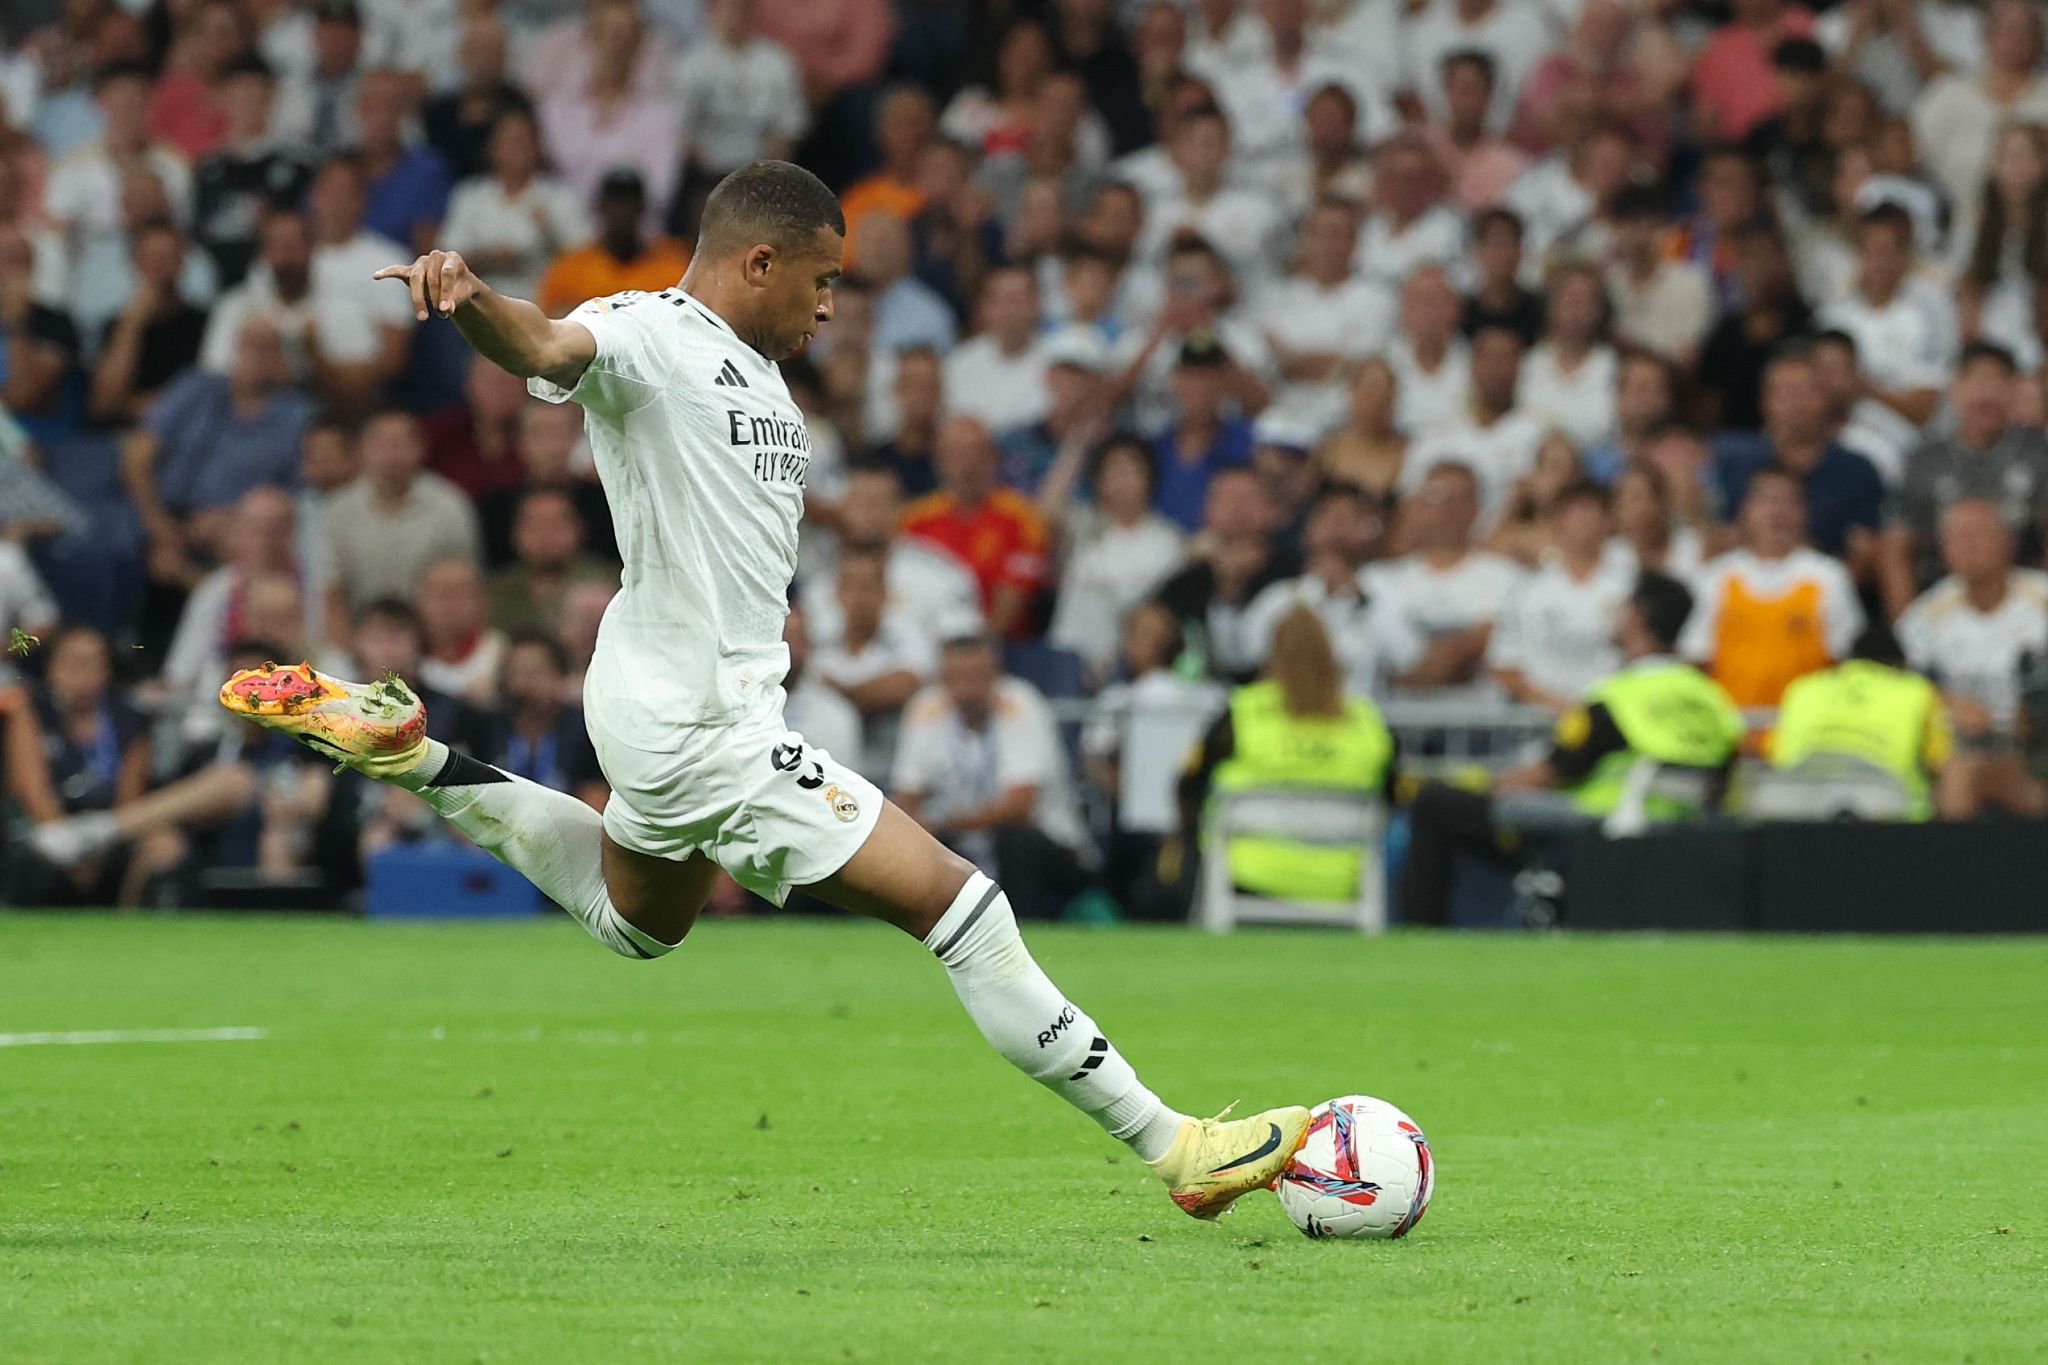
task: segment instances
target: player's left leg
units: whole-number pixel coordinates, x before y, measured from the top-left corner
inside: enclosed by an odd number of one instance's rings
[[[1306,1136],[1308,1113],[1300,1108],[1278,1109],[1237,1121],[1192,1119],[1167,1107],[1143,1083],[1095,1022],[1065,997],[1038,966],[1022,941],[1010,904],[999,886],[888,802],[872,832],[840,870],[808,888],[829,902],[889,922],[919,938],[941,960],[964,1007],[989,1043],[1009,1062],[1085,1113],[1155,1167],[1178,1205],[1197,1217],[1214,1218],[1239,1196],[1275,1180]]]

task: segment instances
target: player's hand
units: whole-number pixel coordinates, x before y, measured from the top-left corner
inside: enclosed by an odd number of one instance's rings
[[[431,313],[446,318],[483,291],[483,284],[458,252],[434,249],[419,257],[410,265],[392,265],[377,271],[372,280],[398,279],[406,281],[410,290],[417,319],[425,321]]]

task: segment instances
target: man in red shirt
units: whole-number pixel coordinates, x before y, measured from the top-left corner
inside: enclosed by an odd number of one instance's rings
[[[939,427],[934,454],[940,488],[909,505],[904,514],[903,532],[950,552],[969,567],[978,584],[989,629],[1007,638],[1027,634],[1032,623],[1032,607],[1047,570],[1047,531],[1030,499],[997,481],[998,449],[988,429],[970,417],[953,417]]]
[[[1721,143],[1738,143],[1779,111],[1779,98],[1770,56],[1782,39],[1810,36],[1813,20],[1810,10],[1779,0],[1733,0],[1732,19],[1709,39],[1695,60],[1691,76],[1691,94],[1710,136]]]

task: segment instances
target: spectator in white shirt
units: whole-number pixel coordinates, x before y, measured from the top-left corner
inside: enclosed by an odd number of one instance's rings
[[[1382,695],[1389,680],[1406,673],[1420,663],[1426,645],[1410,621],[1367,592],[1361,571],[1384,530],[1380,504],[1358,490],[1338,483],[1323,490],[1311,508],[1302,537],[1305,569],[1300,576],[1273,583],[1251,600],[1241,622],[1244,638],[1260,659],[1270,653],[1280,621],[1298,606],[1308,606],[1321,619],[1343,671],[1345,692],[1361,696]]]
[[[1353,273],[1351,261],[1356,237],[1355,208],[1342,200],[1324,198],[1311,209],[1301,229],[1297,272],[1262,289],[1252,302],[1252,315],[1264,330],[1283,384],[1273,398],[1276,406],[1304,416],[1327,428],[1341,417],[1345,404],[1345,366],[1382,351],[1390,339],[1396,301],[1392,289]]]
[[[375,317],[376,351],[359,366],[328,368],[326,385],[329,401],[345,405],[367,405],[378,389],[404,369],[415,317],[407,290],[390,285],[364,284],[379,268],[408,260],[411,251],[364,227],[365,173],[360,160],[345,154],[330,159],[314,176],[307,199],[307,212],[314,244],[311,265],[314,292],[323,299],[354,293]]]
[[[1561,712],[1575,704],[1596,683],[1616,670],[1622,663],[1613,637],[1617,611],[1632,591],[1636,575],[1631,557],[1610,553],[1608,536],[1611,523],[1607,493],[1597,484],[1583,480],[1568,487],[1555,501],[1552,513],[1554,557],[1517,584],[1490,643],[1489,662],[1495,678],[1511,700],[1539,705]]]
[[[792,603],[784,624],[784,641],[789,651],[789,665],[784,677],[784,725],[802,735],[808,745],[851,763],[865,763],[866,755],[860,714],[851,701],[819,674],[806,614],[800,604]]]
[[[1953,503],[1941,517],[1941,552],[1949,575],[1912,603],[1898,619],[1898,637],[1910,664],[1940,685],[1962,748],[1940,776],[1940,807],[1947,818],[1971,818],[1989,807],[2037,818],[2048,813],[2048,788],[2028,770],[2020,746],[2031,727],[2023,696],[2022,671],[2048,655],[2048,573],[2013,567],[2014,541],[1996,502],[1966,497]]]
[[[1657,466],[1645,461],[1624,466],[1614,480],[1612,505],[1616,532],[1612,545],[1612,557],[1626,562],[1637,572],[1655,572],[1690,583],[1707,557],[1704,539],[1697,528],[1683,523],[1675,517],[1667,478]]]
[[[1505,324],[1491,324],[1478,331],[1471,341],[1469,395],[1462,419],[1439,426],[1410,445],[1398,485],[1404,495],[1414,493],[1433,470],[1448,462],[1463,465],[1477,475],[1481,484],[1480,535],[1492,533],[1516,484],[1534,468],[1536,453],[1548,430],[1546,424],[1518,405],[1524,345],[1518,333]]]
[[[1822,308],[1818,321],[1853,338],[1863,372],[1869,377],[1875,397],[1918,425],[1931,420],[1939,404],[1940,392],[1953,370],[1958,341],[1954,305],[1948,292],[1928,281],[1908,278],[1914,264],[1914,230],[1910,215],[1894,204],[1881,204],[1863,214],[1858,225],[1856,275],[1847,295]]]
[[[857,751],[864,762],[886,760],[894,750],[896,718],[910,698],[934,677],[937,653],[928,625],[908,616],[905,603],[891,603],[887,583],[888,554],[877,548],[854,548],[842,551],[833,585],[835,613],[828,623],[834,633],[813,638],[812,672],[855,709],[864,741]]]
[[[1545,334],[1524,363],[1522,377],[1527,409],[1585,450],[1607,439],[1615,426],[1615,393],[1619,367],[1617,354],[1603,339],[1607,325],[1607,299],[1598,267],[1573,263],[1554,272],[1549,291]]]
[[[2037,7],[2022,0],[1996,0],[1987,7],[1984,23],[1984,63],[1980,69],[1959,70],[1935,79],[1921,92],[1911,111],[1912,130],[1920,161],[1938,179],[1952,204],[1969,204],[1976,201],[1991,161],[1995,132],[2001,123],[2048,122],[2048,75],[2042,74],[2043,20]]]
[[[985,636],[971,635],[946,641],[940,657],[940,683],[916,696],[907,708],[895,764],[892,796],[902,809],[1002,883],[1020,914],[1051,918],[1085,885],[1088,839],[1074,798],[1068,760],[1045,697],[1026,682],[1002,674],[995,643]]]
[[[752,0],[707,0],[707,31],[684,52],[676,67],[675,90],[690,144],[692,175],[709,183],[757,159],[786,159],[809,126],[809,114],[796,61],[787,47],[759,33],[753,23]]]
[[[1496,130],[1506,130],[1524,78],[1532,67],[1557,45],[1550,6],[1504,0],[1441,0],[1410,19],[1405,36],[1405,66],[1416,93],[1432,120],[1442,120],[1447,107],[1441,80],[1444,58],[1455,52],[1469,50],[1485,53],[1492,61],[1499,80],[1489,121]]]
[[[1442,168],[1430,148],[1417,134],[1401,133],[1387,139],[1374,153],[1373,207],[1361,226],[1356,251],[1357,268],[1367,277],[1391,286],[1411,277],[1417,269],[1430,264],[1451,268],[1461,260],[1465,247],[1465,225],[1462,216],[1443,200],[1446,186]]]
[[[969,568],[956,557],[921,540],[899,535],[904,490],[897,470],[886,465],[856,464],[849,470],[839,508],[839,555],[863,549],[884,555],[889,616],[922,624],[928,633],[937,631],[941,622],[979,617],[980,590]],[[802,596],[814,634],[823,639],[835,639],[842,630],[835,593],[836,559],[822,554],[820,574],[804,583]]]
[[[1185,561],[1184,536],[1178,527],[1151,508],[1156,472],[1151,447],[1141,438],[1129,434],[1110,438],[1095,449],[1089,480],[1092,498],[1067,513],[1064,557],[1049,637],[1051,643],[1079,654],[1093,679],[1106,676],[1114,662],[1125,615],[1157,589]]]
[[[1715,318],[1712,288],[1706,273],[1691,261],[1669,258],[1661,248],[1666,225],[1664,197],[1649,186],[1631,186],[1617,194],[1613,206],[1614,248],[1604,279],[1615,310],[1614,331],[1618,339],[1641,347],[1674,364],[1690,368]]]
[[[1260,279],[1270,272],[1281,219],[1269,197],[1228,185],[1226,175],[1231,159],[1231,133],[1224,114],[1212,105],[1189,110],[1178,118],[1169,151],[1180,181],[1176,191],[1151,205],[1140,241],[1140,256],[1156,262],[1163,258],[1169,244],[1181,231],[1195,231],[1220,251],[1241,279]]]
[[[491,281],[495,290],[520,299],[536,298],[541,275],[554,256],[594,235],[589,216],[562,180],[543,172],[539,127],[530,111],[514,109],[499,115],[487,144],[488,174],[465,180],[455,188],[441,235],[444,248],[462,253],[470,267]]]
[[[1552,154],[1522,175],[1505,196],[1504,204],[1524,220],[1529,254],[1542,267],[1565,261],[1600,260],[1608,254],[1612,239],[1611,209],[1615,197],[1628,185],[1635,151],[1622,130],[1613,124],[1597,124],[1585,132],[1570,148]]]
[[[1347,92],[1374,137],[1396,125],[1392,103],[1355,54],[1327,32],[1310,28],[1311,0],[1259,0],[1259,14],[1268,39],[1266,51],[1250,61],[1213,72],[1221,102],[1229,115],[1248,181],[1277,189],[1304,148],[1304,106],[1315,91],[1333,85]]]
[[[1409,276],[1401,289],[1400,330],[1385,354],[1398,383],[1397,426],[1411,438],[1458,420],[1467,410],[1470,386],[1469,350],[1458,332],[1462,305],[1443,267],[1427,264]]]
[[[998,436],[1043,420],[1052,405],[1046,382],[1047,358],[1037,335],[1040,311],[1035,273],[1023,266],[1008,266],[992,271],[983,281],[977,310],[978,332],[952,350],[945,360],[944,381],[950,413],[974,417]]]
[[[1402,534],[1414,550],[1401,558],[1370,565],[1364,571],[1366,587],[1394,617],[1399,626],[1426,642],[1417,663],[1394,681],[1407,688],[1449,689],[1478,681],[1495,624],[1523,572],[1511,560],[1475,549],[1473,532],[1479,509],[1479,479],[1468,466],[1442,463],[1430,475],[1402,508]]]

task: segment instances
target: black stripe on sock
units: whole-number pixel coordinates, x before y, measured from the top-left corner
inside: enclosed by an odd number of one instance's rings
[[[1000,886],[991,881],[987,890],[971,913],[946,941],[933,951],[942,961],[946,956],[962,939],[968,931],[982,915],[1000,892]]]
[[[446,760],[439,771],[423,785],[427,788],[437,788],[504,783],[511,780],[507,774],[468,755],[450,750]]]
[[[656,955],[645,950],[629,935],[622,934],[621,938],[636,957],[642,960],[655,960]]]

